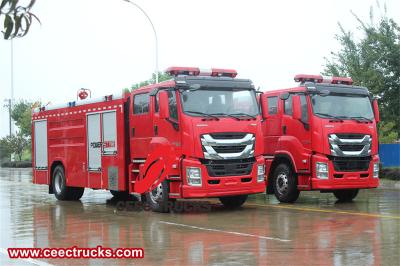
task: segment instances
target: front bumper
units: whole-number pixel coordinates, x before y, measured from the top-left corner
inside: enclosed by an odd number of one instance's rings
[[[206,166],[197,159],[184,159],[182,163],[182,179],[181,194],[182,198],[206,198],[238,195],[262,193],[264,192],[266,187],[265,178],[263,182],[257,182],[257,165],[264,165],[264,160],[262,156],[257,157],[252,167],[252,169],[249,175],[235,176],[227,176],[213,177],[209,176]],[[186,167],[197,167],[201,169],[202,177],[202,186],[194,186],[188,185],[186,177]]]
[[[379,183],[379,178],[373,178],[373,164],[379,162],[379,155],[373,155],[369,164],[368,170],[364,171],[345,172],[341,171],[335,171],[332,161],[324,155],[313,155],[312,160],[312,167],[313,167],[311,183],[312,189],[317,190],[324,190],[347,189],[353,189],[374,188],[378,187]],[[321,179],[316,177],[316,162],[320,162],[327,163],[329,171],[328,179]]]

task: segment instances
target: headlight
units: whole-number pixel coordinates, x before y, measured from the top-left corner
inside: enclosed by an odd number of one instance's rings
[[[257,168],[257,182],[263,182],[265,178],[264,175],[265,177],[265,165],[258,165]]]
[[[316,165],[316,177],[320,179],[328,179],[329,173],[328,168],[328,164],[326,163],[321,162],[317,162]]]
[[[379,162],[377,162],[373,164],[373,178],[378,178],[379,176]]]
[[[195,186],[202,186],[202,180],[201,173],[201,169],[196,167],[187,167],[186,170],[186,174],[188,185]]]

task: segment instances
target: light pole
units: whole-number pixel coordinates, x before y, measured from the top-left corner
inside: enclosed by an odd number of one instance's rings
[[[11,138],[12,132],[12,121],[11,114],[12,108],[11,110],[12,106],[12,99],[5,99],[4,102],[5,102],[4,107],[8,108],[9,114],[9,135]]]
[[[150,23],[154,33],[155,41],[155,58],[156,60],[155,65],[156,63],[155,67],[156,83],[158,83],[158,74],[159,70],[158,65],[158,39],[156,30],[152,21],[148,15],[144,10],[144,9],[137,4],[129,0],[122,0],[129,3],[138,8],[146,17]]]

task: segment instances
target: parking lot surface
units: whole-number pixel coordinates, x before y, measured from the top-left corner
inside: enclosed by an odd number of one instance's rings
[[[226,210],[214,199],[209,200],[210,210],[163,214],[129,209],[124,205],[113,199],[109,192],[87,189],[79,202],[58,202],[53,195],[49,195],[47,186],[31,184],[31,169],[0,169],[0,265],[145,265],[149,264],[164,265],[244,265],[400,265],[400,189],[397,182],[382,180],[380,189],[362,190],[353,203],[338,203],[331,193],[303,192],[296,204],[281,204],[272,196],[258,195],[250,198],[243,208],[236,210]],[[144,249],[144,259],[9,259],[7,253],[8,247],[95,247],[99,245],[112,248],[125,247],[139,247]]]

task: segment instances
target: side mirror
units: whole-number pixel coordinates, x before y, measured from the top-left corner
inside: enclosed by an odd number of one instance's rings
[[[289,98],[290,94],[286,92],[286,93],[281,94],[280,97],[281,100],[287,100]]]
[[[292,98],[292,115],[293,119],[300,120],[301,122],[302,116],[302,112],[301,108],[300,97],[297,95],[293,95]]]
[[[263,119],[267,119],[269,117],[268,108],[268,101],[266,96],[264,95],[259,95],[261,96],[260,98],[260,102],[262,114]]]
[[[160,91],[159,94],[159,117],[162,119],[167,119],[170,117],[169,110],[169,102],[168,95],[167,91]]]
[[[374,99],[373,102],[373,106],[375,119],[376,123],[379,123],[380,121],[380,116],[378,103],[377,99]]]

